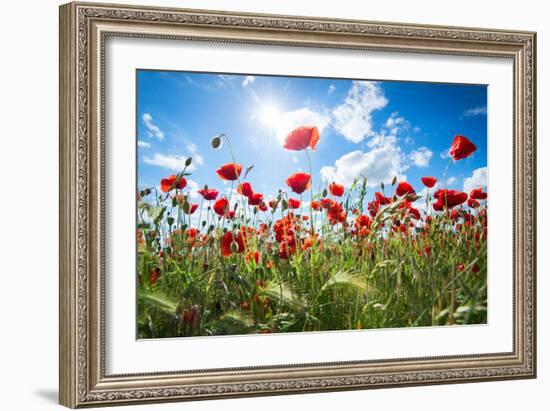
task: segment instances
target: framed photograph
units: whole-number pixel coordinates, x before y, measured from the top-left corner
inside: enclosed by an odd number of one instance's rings
[[[536,35],[525,32],[83,3],[70,3],[60,7],[60,403],[75,407],[483,381],[536,377],[535,284]]]

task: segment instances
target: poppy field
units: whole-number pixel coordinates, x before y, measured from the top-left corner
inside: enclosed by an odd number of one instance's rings
[[[487,322],[487,192],[481,187],[466,191],[448,188],[448,172],[476,152],[477,146],[465,135],[448,136],[448,163],[442,175],[432,175],[428,172],[417,181],[394,178],[373,188],[367,177],[358,174],[350,184],[322,179],[314,180],[313,161],[323,135],[315,125],[305,124],[289,131],[281,148],[290,155],[297,155],[300,166],[284,180],[274,182],[279,187],[273,196],[265,193],[250,181],[261,165],[239,155],[230,136],[219,134],[211,140],[209,149],[225,157],[227,162],[206,165],[218,184],[190,186],[187,181],[193,178],[193,158],[189,157],[179,172],[167,174],[155,186],[139,188],[137,195],[137,262],[138,338],[151,338],[275,333],[472,324],[482,324]]]

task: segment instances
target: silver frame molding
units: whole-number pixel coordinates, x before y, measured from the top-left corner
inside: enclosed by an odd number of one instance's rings
[[[70,3],[60,7],[60,339],[60,403],[71,408],[135,403],[191,400],[343,390],[528,378],[536,377],[536,108],[536,34],[531,32],[325,19],[314,18],[84,3]],[[474,355],[256,367],[128,375],[106,375],[104,364],[104,236],[105,185],[104,110],[104,89],[105,39],[114,36],[244,43],[266,45],[297,46],[472,56],[498,57],[512,60],[514,67],[514,159],[513,163],[514,251],[514,327],[512,352]]]

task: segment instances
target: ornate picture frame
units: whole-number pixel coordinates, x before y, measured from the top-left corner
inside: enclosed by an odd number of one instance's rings
[[[193,400],[451,383],[460,383],[536,377],[536,33],[528,32],[357,21],[193,10],[83,3],[76,2],[60,6],[60,373],[60,403],[71,408],[150,402]],[[366,50],[460,56],[494,57],[511,60],[513,64],[513,198],[514,220],[513,351],[482,354],[301,364],[113,375],[105,374],[105,206],[105,88],[105,41],[112,36],[149,39],[194,40],[209,42]]]

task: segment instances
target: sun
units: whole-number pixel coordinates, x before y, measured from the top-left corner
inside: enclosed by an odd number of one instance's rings
[[[263,123],[271,128],[277,128],[281,114],[280,110],[276,106],[272,105],[266,105],[262,107],[260,113],[260,118]]]

